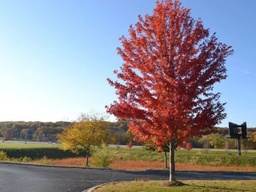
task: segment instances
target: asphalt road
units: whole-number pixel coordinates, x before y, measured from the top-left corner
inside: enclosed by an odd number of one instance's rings
[[[48,192],[80,192],[96,185],[108,182],[121,181],[129,181],[139,179],[168,179],[169,173],[168,171],[155,171],[151,170],[134,172],[105,169],[91,169],[54,167],[34,166],[30,165],[8,164],[0,163],[0,192]],[[179,180],[204,179],[223,179],[230,180],[228,179],[237,180],[241,179],[244,180],[252,180],[256,179],[256,173],[250,172],[251,173],[223,172],[177,172],[175,177]]]

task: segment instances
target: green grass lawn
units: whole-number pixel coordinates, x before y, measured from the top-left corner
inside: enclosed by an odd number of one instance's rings
[[[256,181],[246,181],[242,180],[238,181],[234,181],[230,180],[226,181],[215,180],[207,181],[192,180],[190,181],[181,181],[186,185],[180,186],[167,186],[163,184],[167,182],[165,181],[140,181],[126,182],[122,182],[104,185],[92,191],[95,192],[231,192],[238,191],[236,192],[249,191],[255,191]]]
[[[37,142],[31,142],[20,141],[16,142],[0,142],[0,149],[17,149],[38,148],[57,148],[61,146],[60,144],[52,143],[48,143],[44,142],[46,143],[41,142],[43,143]]]

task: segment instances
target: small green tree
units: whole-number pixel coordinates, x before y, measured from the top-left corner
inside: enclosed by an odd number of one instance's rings
[[[249,150],[249,148],[252,149],[256,149],[256,132],[253,133],[249,135],[248,134],[248,139],[247,140],[243,140],[243,145],[245,145]]]
[[[223,149],[225,144],[225,139],[223,135],[217,134],[211,134],[209,135],[210,139],[210,144],[213,148],[218,149]]]
[[[208,135],[204,135],[206,136],[202,136],[198,141],[202,146],[204,148],[210,148],[210,140]]]
[[[82,114],[80,117],[78,122],[74,122],[70,127],[64,128],[63,132],[57,135],[57,137],[62,143],[64,149],[66,150],[70,150],[78,154],[82,152],[86,152],[86,166],[90,165],[89,164],[89,154],[92,146],[101,146],[106,137],[107,134],[106,127],[107,122],[105,121],[103,117],[99,117],[96,115],[88,115]]]
[[[93,152],[94,161],[95,165],[101,167],[109,167],[110,164],[114,161],[114,157],[113,154],[109,153],[109,150],[108,152],[107,147],[103,147],[103,148],[94,153]]]

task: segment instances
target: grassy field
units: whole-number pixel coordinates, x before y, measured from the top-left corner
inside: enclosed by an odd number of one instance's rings
[[[186,192],[190,191],[197,192],[231,192],[238,191],[236,192],[247,191],[255,191],[255,189],[256,181],[242,181],[244,180],[236,181],[230,181],[232,180],[226,181],[206,181],[192,180],[190,181],[183,181],[181,182],[185,184],[181,186],[166,186],[168,185],[166,181],[140,181],[126,182],[122,182],[110,184],[105,185],[94,190],[92,191],[95,192]]]
[[[204,149],[200,150],[193,150],[193,149],[189,151],[185,150],[177,150],[175,153],[175,159],[176,163],[185,164],[197,165],[218,166],[256,166],[256,152],[242,152],[242,156],[238,156],[237,151],[228,151],[230,150],[225,151],[207,150]],[[160,153],[156,151],[151,151],[144,148],[131,148],[115,146],[116,147],[108,147],[103,150],[107,150],[107,155],[113,157],[115,161],[135,161],[158,162],[164,162],[164,153]],[[49,143],[34,143],[26,142],[28,143],[22,142],[0,142],[0,152],[2,148],[3,149],[19,149],[19,153],[23,149],[28,149],[57,148],[61,147],[61,144]],[[92,151],[92,156],[97,152],[103,149],[96,147]]]
[[[33,142],[17,141],[6,141],[4,142],[0,141],[0,149],[8,149],[6,148],[13,149],[17,149],[34,148],[57,148],[61,146],[61,145],[56,143],[40,142]]]
[[[256,152],[242,152],[242,156],[238,156],[237,151],[229,151],[203,150],[205,149],[199,150],[193,150],[193,149],[189,151],[185,150],[177,150],[175,153],[175,159],[176,163],[185,163],[202,165],[225,166],[256,166]],[[143,148],[130,148],[132,149],[124,148],[108,148],[109,152],[113,156],[119,160],[133,160],[138,161],[136,160],[147,161],[163,161],[164,157],[164,153],[160,153],[156,151],[150,151]]]

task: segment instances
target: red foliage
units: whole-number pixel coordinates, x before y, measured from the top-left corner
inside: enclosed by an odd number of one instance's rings
[[[161,146],[165,145],[169,141],[175,142],[177,145],[196,135],[206,134],[213,126],[221,122],[227,116],[224,112],[224,103],[219,102],[220,93],[213,93],[213,85],[218,82],[227,77],[225,63],[227,57],[233,53],[232,48],[218,41],[215,34],[209,36],[209,29],[204,29],[201,19],[195,20],[190,16],[190,9],[182,7],[179,1],[164,0],[157,2],[152,16],[148,15],[138,17],[139,21],[134,26],[130,26],[128,38],[123,36],[120,39],[122,47],[118,49],[118,53],[122,58],[124,62],[119,71],[115,70],[118,80],[114,81],[108,78],[108,81],[116,90],[118,97],[118,101],[114,101],[110,106],[106,106],[108,112],[114,115],[120,119],[130,120],[129,127],[135,138],[139,141],[143,141],[152,139],[156,145]]]
[[[192,143],[187,141],[183,141],[177,148],[178,149],[183,148],[187,150],[191,150],[192,148]]]
[[[133,144],[132,142],[128,142],[127,145],[128,148],[132,148]]]

